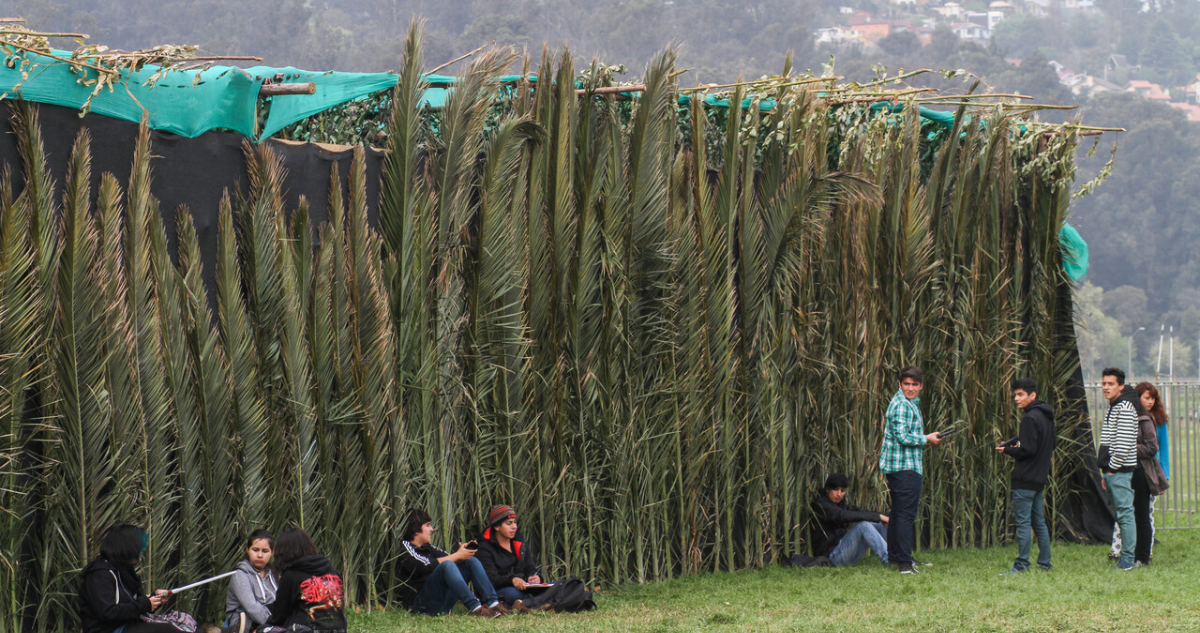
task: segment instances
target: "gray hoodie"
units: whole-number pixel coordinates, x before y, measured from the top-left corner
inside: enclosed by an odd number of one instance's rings
[[[256,572],[248,560],[244,559],[235,567],[238,573],[230,578],[226,604],[225,618],[228,624],[236,618],[239,612],[245,612],[254,623],[255,628],[265,623],[270,615],[269,605],[275,601],[278,585],[274,570],[269,569],[265,579]]]

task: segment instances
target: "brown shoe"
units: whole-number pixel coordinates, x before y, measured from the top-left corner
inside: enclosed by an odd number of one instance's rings
[[[511,614],[510,609],[502,602],[504,601],[500,601],[489,607],[500,616],[506,616]]]
[[[525,614],[532,613],[532,610],[526,607],[521,599],[517,599],[513,604],[510,609],[511,613]]]
[[[468,615],[472,616],[488,618],[493,618],[500,617],[499,613],[486,606],[482,605],[480,607],[469,612]]]

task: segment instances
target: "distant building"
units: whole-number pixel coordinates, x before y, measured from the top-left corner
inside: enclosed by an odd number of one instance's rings
[[[839,26],[835,26],[820,28],[814,32],[817,44],[828,43],[841,45],[844,44],[860,44],[862,33],[853,27]]]
[[[1193,81],[1188,84],[1185,88],[1186,102],[1198,105],[1200,105],[1200,73],[1198,73]]]
[[[1014,4],[1001,0],[995,0],[989,4],[989,11],[998,11],[1002,13],[1007,17],[1010,17],[1016,13],[1016,7]]]
[[[1200,122],[1200,105],[1185,103],[1168,102],[1167,105],[1173,108],[1183,111],[1186,115],[1188,122]]]
[[[1125,91],[1134,92],[1149,100],[1163,102],[1170,102],[1170,97],[1169,92],[1158,85],[1145,80],[1132,80],[1126,85]]]
[[[972,22],[958,22],[950,24],[950,28],[961,40],[985,43],[990,39],[991,33],[986,27]]]
[[[941,15],[944,19],[952,21],[962,21],[964,12],[961,6],[956,2],[948,2],[940,7],[933,7],[933,11]]]

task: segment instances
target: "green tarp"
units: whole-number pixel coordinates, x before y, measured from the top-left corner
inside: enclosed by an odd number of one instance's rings
[[[260,82],[233,67],[221,66],[202,71],[181,71],[165,73],[152,87],[143,86],[159,68],[151,67],[129,74],[127,80],[111,89],[105,88],[91,100],[91,112],[139,123],[144,114],[148,114],[151,127],[191,138],[215,128],[225,128],[254,138],[256,104]],[[69,64],[47,56],[28,54],[32,66],[27,69],[27,78],[22,75],[20,58],[10,67],[0,64],[0,94],[30,101],[59,105],[78,109],[84,106],[93,88],[79,83],[85,77],[75,73]],[[94,71],[88,71],[87,78],[95,79]],[[69,52],[55,51],[57,55],[68,56]]]
[[[287,126],[335,106],[396,86],[398,76],[393,73],[356,73],[307,71],[290,67],[257,66],[245,69],[220,65],[204,70],[168,71],[151,86],[145,85],[159,67],[149,67],[130,74],[124,84],[105,89],[91,100],[91,112],[138,123],[147,114],[150,127],[191,138],[213,129],[228,129],[255,140],[268,138]],[[67,62],[41,55],[27,54],[33,65],[23,77],[19,56],[11,68],[0,64],[0,95],[82,109],[92,89],[79,83],[84,76],[77,74]],[[266,79],[278,83],[314,83],[316,92],[311,95],[274,96],[263,130],[255,129],[260,86]],[[1088,261],[1087,246],[1077,231],[1067,223],[1059,234],[1067,253],[1063,267],[1076,282],[1086,273]],[[435,108],[444,106],[455,76],[427,75],[428,87],[421,104]],[[920,116],[949,127],[953,124],[954,113],[919,108]],[[706,105],[729,108],[728,100],[706,95]],[[772,99],[761,100],[758,107],[768,111],[776,106]],[[898,111],[899,104],[880,103],[873,107]],[[509,83],[519,80],[520,76],[506,76],[500,82]],[[753,102],[746,98],[741,107],[750,107]],[[66,51],[55,51],[55,55],[70,56]],[[680,103],[687,103],[689,98],[683,95]]]

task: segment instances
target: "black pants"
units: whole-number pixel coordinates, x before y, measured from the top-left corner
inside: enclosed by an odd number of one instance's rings
[[[922,484],[922,475],[916,471],[906,470],[886,475],[890,494],[891,508],[887,530],[888,554],[889,562],[904,567],[912,564],[912,550],[914,539],[914,522],[917,515]]]
[[[1150,506],[1151,496],[1149,486],[1144,469],[1138,467],[1134,472],[1131,479],[1131,483],[1134,493],[1134,517],[1137,535],[1134,551],[1135,561],[1145,564],[1150,564],[1153,538],[1153,531],[1151,525]]]
[[[138,620],[124,625],[121,633],[181,633],[181,631],[170,623],[162,622],[146,622]]]

